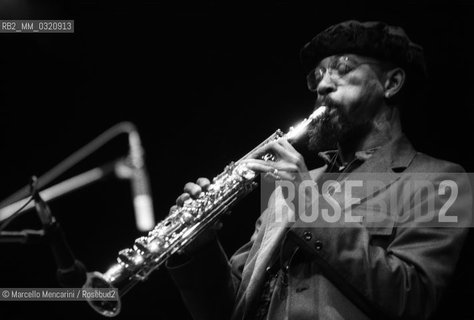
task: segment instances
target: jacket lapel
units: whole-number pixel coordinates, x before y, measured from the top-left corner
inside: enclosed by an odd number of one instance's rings
[[[396,181],[401,177],[404,171],[411,163],[416,153],[412,145],[404,135],[399,136],[377,150],[373,155],[347,176],[344,180],[339,182],[342,190],[351,187],[351,197],[358,200],[354,203],[348,202],[344,197],[344,192],[334,198],[340,205],[343,210],[352,208],[366,201],[387,189]],[[347,185],[349,180],[353,184],[352,187]]]
[[[294,216],[294,212],[288,209],[288,215],[282,215],[284,221],[275,223],[275,208],[279,208],[279,210],[283,207],[287,207],[287,205],[280,188],[277,188],[272,196],[274,198],[270,200],[270,204],[274,206],[270,211],[269,209],[265,227],[262,231],[264,232],[263,238],[261,242],[255,259],[255,263],[252,270],[249,270],[251,273],[246,292],[246,297],[245,299],[247,302],[260,300],[257,297],[259,293],[265,277],[267,267],[271,264],[271,260],[283,237]]]
[[[287,229],[294,220],[294,212],[288,207],[280,188],[277,188],[273,197],[270,201],[270,205],[274,205],[273,209],[269,211],[267,222],[265,226],[263,238],[258,253],[251,278],[249,282],[249,287],[260,281],[256,280],[260,278],[264,275],[266,269],[271,263],[272,258],[280,243]],[[323,174],[327,167],[326,165],[324,166],[310,171],[310,175],[315,181]],[[288,208],[288,215],[282,215],[283,221],[275,223],[275,221],[278,221],[275,215],[275,209],[281,210],[284,206]]]

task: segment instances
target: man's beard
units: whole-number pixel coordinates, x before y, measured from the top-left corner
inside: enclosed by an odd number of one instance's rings
[[[367,123],[363,125],[352,120],[343,112],[343,106],[329,99],[325,99],[325,101],[318,105],[324,105],[329,108],[324,114],[315,121],[312,122],[308,130],[308,149],[314,151],[324,151],[338,148],[338,144],[355,139],[366,133],[369,125]]]

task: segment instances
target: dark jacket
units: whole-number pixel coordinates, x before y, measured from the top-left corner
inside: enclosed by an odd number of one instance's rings
[[[353,216],[363,216],[362,222],[347,224],[344,220],[330,223],[321,218],[309,224],[297,218],[295,223],[275,224],[275,211],[287,205],[280,190],[274,191],[268,206],[259,219],[250,241],[227,259],[219,243],[215,242],[185,264],[168,267],[194,319],[252,319],[261,302],[262,291],[276,261],[282,271],[278,272],[279,279],[271,297],[267,319],[388,319],[392,318],[413,319],[424,319],[433,314],[452,275],[471,220],[472,200],[469,180],[458,165],[417,153],[405,137],[401,136],[382,147],[347,177],[365,182],[375,177],[369,173],[379,173],[377,190],[353,189],[352,197],[361,200],[350,206],[335,194],[334,199],[343,207],[342,216],[350,209]],[[403,194],[403,205],[390,206],[388,202],[410,181],[426,180],[435,188],[422,191],[418,188]],[[440,189],[446,192],[445,180],[454,181],[458,188],[455,201],[449,205],[439,199]],[[420,212],[437,218],[440,214],[456,216],[459,223],[438,225],[416,217]],[[319,207],[331,209],[331,205],[320,200]],[[447,213],[441,212],[449,206]]]

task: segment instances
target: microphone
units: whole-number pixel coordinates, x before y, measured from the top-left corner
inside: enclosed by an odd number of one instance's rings
[[[130,160],[132,168],[131,177],[133,202],[135,214],[136,225],[139,231],[148,231],[153,229],[155,225],[152,198],[150,190],[150,185],[144,159],[144,153],[138,132],[135,130],[129,133]]]
[[[74,255],[67,242],[64,233],[59,224],[51,213],[49,207],[37,191],[33,196],[36,210],[43,226],[44,234],[53,254],[57,267],[57,277],[59,284],[63,287],[78,288],[83,286],[87,278],[87,271],[83,263],[75,259]]]

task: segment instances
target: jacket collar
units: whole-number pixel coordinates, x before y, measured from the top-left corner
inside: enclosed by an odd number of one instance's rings
[[[383,189],[387,189],[396,181],[400,179],[415,157],[416,152],[411,144],[405,136],[401,134],[395,137],[375,151],[370,157],[362,162],[358,167],[342,177],[335,178],[340,181],[342,189],[347,181],[362,181],[362,185],[367,186],[372,185],[373,182],[377,182],[377,188],[372,190],[371,192],[367,192],[366,188],[352,188],[352,198],[360,199],[358,203],[347,203],[344,199],[344,194],[334,195],[334,199],[339,202],[342,208],[347,209],[361,204],[376,195]]]
[[[404,134],[401,134],[396,136],[384,145],[366,150],[362,150],[355,153],[355,158],[364,163],[355,171],[362,172],[388,172],[389,170],[393,172],[403,172],[410,164],[416,154],[416,152],[412,145]],[[328,167],[334,159],[338,156],[339,150],[328,150],[317,154],[327,163]]]

